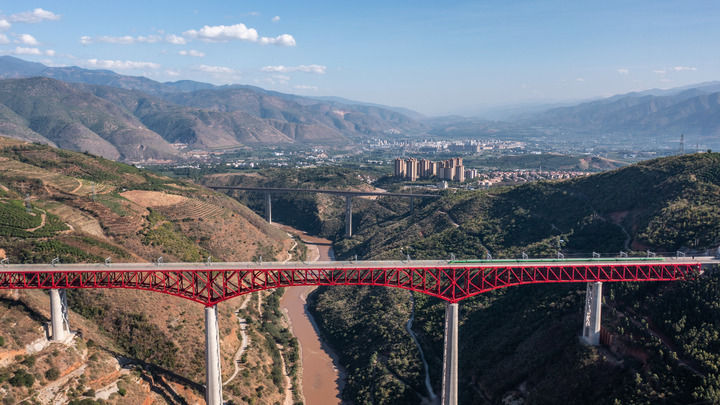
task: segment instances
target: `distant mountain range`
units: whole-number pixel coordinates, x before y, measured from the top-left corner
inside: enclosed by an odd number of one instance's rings
[[[80,151],[86,151],[113,159],[134,161],[173,158],[179,154],[172,143],[183,143],[196,150],[222,149],[257,144],[287,144],[298,143],[342,146],[374,136],[425,134],[426,125],[399,112],[377,105],[316,99],[270,91],[251,86],[219,86],[191,81],[162,83],[142,77],[126,76],[105,70],[91,70],[74,67],[51,67],[3,55],[0,60],[0,88],[0,134]]]
[[[680,133],[690,137],[696,142],[719,143],[720,139],[720,82],[709,82],[696,85],[664,90],[656,89],[619,95],[603,99],[570,106],[555,108],[535,114],[522,122],[529,125],[564,129],[568,135],[576,137],[581,134],[595,135],[602,134],[613,138],[632,137],[639,141],[652,137],[659,140],[679,139]]]
[[[107,70],[92,70],[75,67],[50,67],[8,56],[0,57],[0,85],[0,134],[81,151],[87,151],[113,159],[135,161],[173,158],[180,155],[173,143],[187,144],[190,150],[220,150],[261,144],[272,145],[300,144],[347,147],[370,137],[392,138],[434,135],[443,138],[534,138],[540,136],[564,142],[577,142],[642,144],[650,141],[660,144],[678,141],[680,134],[685,134],[689,144],[720,145],[720,82],[711,82],[665,90],[655,89],[564,106],[534,106],[523,115],[501,121],[491,121],[457,116],[430,118],[408,109],[359,102],[336,97],[304,97],[243,85],[220,86],[188,80],[162,83],[143,77],[121,75]]]

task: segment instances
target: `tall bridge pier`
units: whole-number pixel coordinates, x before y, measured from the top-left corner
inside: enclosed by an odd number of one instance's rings
[[[51,332],[50,340],[57,342],[64,341],[66,338],[69,331],[67,316],[67,304],[64,290],[56,289],[50,289],[50,311],[51,317],[50,334]]]
[[[272,210],[271,199],[271,195],[268,191],[265,194],[265,214],[266,220],[268,223],[272,223]]]
[[[223,405],[222,392],[222,383],[219,341],[219,334],[217,320],[217,305],[205,306],[206,345],[206,392],[205,396],[207,405]]]
[[[586,299],[585,312],[582,338],[587,344],[595,346],[599,345],[600,341],[601,317],[602,295],[602,282],[587,282]]]
[[[458,405],[457,393],[458,387],[458,325],[459,303],[446,303],[444,343],[443,378],[441,400],[441,405]]]
[[[345,233],[346,237],[352,237],[352,198],[350,194],[345,195],[346,202],[345,207],[346,205],[345,212]]]
[[[544,283],[587,283],[587,291],[583,337],[590,344],[599,344],[602,282],[671,281],[685,279],[699,273],[703,265],[718,265],[720,260],[707,256],[692,261],[684,258],[635,258],[547,260],[491,261],[388,261],[312,263],[164,263],[116,263],[60,264],[54,261],[52,267],[44,264],[8,264],[7,260],[0,262],[0,290],[50,289],[52,341],[67,340],[68,331],[63,289],[71,288],[92,289],[133,289],[173,295],[205,305],[206,349],[206,401],[212,405],[222,405],[221,363],[216,304],[246,294],[280,287],[326,285],[362,285],[401,288],[447,300],[445,325],[442,404],[457,404],[458,370],[458,329],[459,301],[490,291],[517,285]]]

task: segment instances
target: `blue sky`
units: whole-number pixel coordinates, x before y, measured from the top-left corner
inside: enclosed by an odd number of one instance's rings
[[[239,83],[304,95],[329,95],[412,108],[427,114],[470,113],[492,105],[586,99],[637,90],[672,87],[720,79],[720,1],[679,1],[646,0],[630,1],[375,1],[349,2],[301,1],[74,1],[0,2],[0,53],[57,66],[74,65],[90,68],[107,68],[123,74],[142,75],[161,81],[188,79],[218,83]]]

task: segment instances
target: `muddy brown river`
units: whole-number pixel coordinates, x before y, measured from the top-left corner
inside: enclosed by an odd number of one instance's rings
[[[295,287],[286,289],[280,303],[281,308],[289,317],[293,334],[298,340],[301,349],[302,377],[302,387],[306,405],[341,404],[340,393],[344,379],[344,375],[331,350],[319,337],[317,329],[311,316],[306,309],[306,296],[317,287]],[[308,248],[308,261],[321,261],[334,260],[330,240],[311,236],[292,228],[285,226],[280,226],[286,231],[300,236]]]

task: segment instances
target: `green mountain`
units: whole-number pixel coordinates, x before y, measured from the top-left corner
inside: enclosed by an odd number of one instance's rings
[[[372,227],[358,229],[354,239],[341,242],[337,248],[339,254],[375,258],[400,257],[400,249],[409,246],[417,258],[446,258],[452,253],[461,258],[483,257],[488,251],[495,257],[519,257],[523,252],[538,257],[553,255],[561,238],[564,254],[589,254],[594,251],[614,255],[621,250],[651,250],[665,252],[680,250],[702,250],[720,245],[720,210],[716,202],[720,200],[720,153],[704,153],[652,160],[619,169],[581,178],[558,182],[538,182],[510,188],[492,189],[488,191],[450,193],[445,197],[416,208],[415,217],[409,216]]]
[[[490,292],[461,302],[460,339],[460,402],[471,404],[553,404],[564,402],[599,404],[714,403],[720,401],[719,345],[720,315],[714,308],[720,305],[720,274],[712,271],[693,280],[671,283],[605,283],[602,324],[612,343],[596,348],[582,345],[579,340],[586,286],[579,284],[517,286]],[[583,178],[557,182],[543,182],[487,191],[447,193],[443,198],[416,206],[416,214],[391,215],[374,222],[361,221],[355,237],[335,243],[338,257],[399,258],[408,250],[413,258],[448,258],[452,252],[459,258],[483,258],[488,251],[496,257],[518,257],[524,251],[535,257],[554,256],[560,239],[563,253],[588,255],[592,250],[615,256],[621,250],[636,250],[704,252],[720,245],[720,153],[704,153],[652,160]],[[417,404],[429,396],[423,387],[420,357],[406,331],[405,322],[414,314],[413,326],[428,362],[432,384],[437,394],[441,384],[444,302],[419,294],[383,288],[325,287],[309,298],[309,305],[322,331],[350,374],[343,397],[357,403],[386,404]]]

